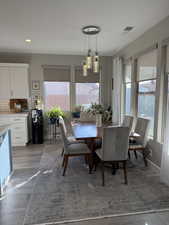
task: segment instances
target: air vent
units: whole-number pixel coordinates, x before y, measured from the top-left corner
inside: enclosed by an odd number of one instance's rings
[[[130,31],[135,27],[131,26],[128,26],[124,28],[124,32],[129,32]]]

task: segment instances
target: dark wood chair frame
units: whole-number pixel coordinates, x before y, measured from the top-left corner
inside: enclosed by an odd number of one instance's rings
[[[114,176],[116,172],[116,168],[117,169],[121,168],[119,167],[119,163],[122,163],[122,167],[124,174],[124,182],[127,186],[128,182],[127,173],[127,169],[126,164],[127,160],[117,161],[102,161],[102,160],[100,161],[101,163],[102,180],[102,186],[105,186],[105,178],[104,169],[106,166],[106,164],[111,164],[112,166],[112,173]],[[96,172],[97,164],[97,163],[94,163],[95,170]]]
[[[147,156],[146,153],[146,148],[145,147],[141,147],[131,148],[130,147],[129,145],[128,155],[130,160],[131,156],[130,155],[130,151],[133,152],[134,152],[136,160],[138,158],[137,155],[137,151],[142,152],[144,163],[147,168],[148,165],[146,157]]]
[[[89,174],[93,173],[92,172],[92,164],[93,166],[92,157],[92,153],[81,153],[76,154],[64,154],[62,165],[63,169],[64,167],[63,171],[63,174],[61,175],[65,176],[66,171],[68,164],[69,157],[84,156],[85,160],[85,162],[88,162],[89,168]]]

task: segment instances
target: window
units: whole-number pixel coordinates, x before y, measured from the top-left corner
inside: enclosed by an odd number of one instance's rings
[[[153,137],[154,129],[154,120],[155,106],[155,102],[156,82],[156,78],[157,70],[156,72],[157,54],[157,50],[154,50],[150,52],[146,54],[145,54],[138,58],[138,75],[137,79],[138,89],[138,109],[137,107],[138,116],[141,117],[145,118],[150,119],[150,127],[148,136]]]
[[[49,82],[45,81],[44,83],[45,97],[45,107],[46,109],[50,109],[51,107],[58,106],[63,110],[65,111],[69,111],[70,110],[70,106],[69,89],[69,82],[53,82],[55,81]]]
[[[76,83],[76,103],[77,105],[81,105],[85,107],[86,108],[88,108],[91,104],[92,103],[99,103],[99,83]]]
[[[131,114],[131,62],[129,62],[129,63],[125,65],[124,81],[125,83],[124,82],[125,94],[125,114]]]
[[[153,137],[154,122],[154,118],[155,102],[155,96],[156,84],[156,80],[148,80],[150,81],[145,81],[139,82],[138,91],[138,116],[150,119],[150,125],[149,136]]]

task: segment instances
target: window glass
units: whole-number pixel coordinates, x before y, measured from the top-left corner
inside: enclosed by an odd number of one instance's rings
[[[99,83],[76,83],[76,105],[81,105],[85,107],[83,108],[87,108],[90,107],[91,103],[99,103]]]
[[[147,81],[143,81],[138,83],[139,87],[138,88],[138,116],[141,117],[145,118],[150,119],[151,122],[150,123],[149,136],[153,137],[154,121],[155,102],[155,96],[156,84],[156,80],[151,80]]]
[[[127,83],[125,86],[125,114],[131,114],[131,83]]]
[[[71,110],[70,109],[70,105],[69,90],[69,82],[44,82],[45,98],[45,108],[48,109],[49,109],[55,106],[59,106],[62,110],[67,111]]]

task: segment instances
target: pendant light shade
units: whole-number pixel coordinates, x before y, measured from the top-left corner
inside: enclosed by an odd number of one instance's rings
[[[93,72],[95,73],[99,73],[99,63],[98,58],[95,58],[94,62],[93,63]]]
[[[92,58],[91,51],[89,48],[88,53],[88,54],[86,58],[87,69],[91,69],[92,67]]]
[[[98,52],[95,52],[95,54],[93,62],[93,72],[95,73],[99,73],[99,68],[100,70],[99,65],[99,57]]]
[[[87,66],[86,62],[83,62],[83,76],[87,76],[87,69],[88,71]]]

